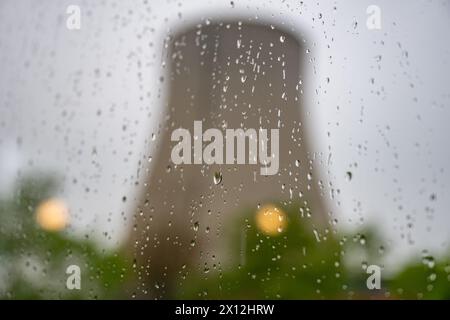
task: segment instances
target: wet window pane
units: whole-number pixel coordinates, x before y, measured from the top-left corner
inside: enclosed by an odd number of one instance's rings
[[[450,299],[449,222],[449,156],[446,146],[450,94],[447,83],[450,54],[446,33],[449,27],[448,2],[382,2],[377,4],[294,1],[210,2],[96,1],[67,3],[6,0],[0,4],[0,299]]]

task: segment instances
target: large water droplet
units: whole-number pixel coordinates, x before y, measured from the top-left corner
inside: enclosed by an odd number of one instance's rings
[[[431,270],[435,265],[435,261],[433,257],[431,256],[424,256],[422,259],[423,264],[427,265]]]
[[[223,178],[221,173],[220,172],[216,172],[215,171],[213,180],[215,185],[217,185],[221,183]]]

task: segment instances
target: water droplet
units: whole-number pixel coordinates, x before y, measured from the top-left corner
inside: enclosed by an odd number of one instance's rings
[[[313,232],[313,233],[315,237],[317,242],[320,242],[320,237],[318,232],[314,227]]]
[[[196,233],[198,231],[199,227],[199,222],[195,222],[193,226],[193,229]]]
[[[361,245],[365,245],[366,243],[366,239],[364,235],[360,235],[359,240],[359,241]]]
[[[430,269],[434,267],[435,265],[435,261],[433,257],[431,256],[424,256],[422,259],[423,264],[427,265]]]
[[[285,36],[280,36],[280,42],[283,43],[285,42]]]
[[[429,279],[431,282],[435,281],[437,277],[436,273],[433,273],[429,275]]]
[[[352,175],[353,177],[352,172],[348,171],[347,171],[346,174],[346,179],[349,183],[352,179]]]
[[[221,173],[219,172],[215,172],[214,174],[214,178],[213,180],[215,185],[217,185],[221,183],[223,178]]]

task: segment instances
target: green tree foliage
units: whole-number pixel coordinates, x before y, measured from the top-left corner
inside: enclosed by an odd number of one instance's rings
[[[12,199],[1,199],[0,204],[0,298],[15,299],[85,299],[120,298],[122,294],[120,289],[129,277],[126,262],[122,254],[100,250],[88,239],[79,240],[68,236],[65,231],[57,232],[48,232],[42,229],[36,224],[34,215],[36,207],[41,201],[53,196],[57,186],[56,179],[39,175],[25,177],[17,184]],[[69,290],[66,286],[66,268],[73,263],[81,268],[81,290]]]
[[[343,235],[330,228],[312,229],[310,219],[300,218],[298,205],[285,208],[288,218],[286,231],[274,237],[265,235],[258,230],[254,221],[254,212],[247,212],[242,214],[245,218],[232,225],[232,230],[245,230],[245,249],[240,248],[241,233],[232,231],[230,237],[235,254],[235,263],[222,269],[216,265],[206,274],[202,266],[183,282],[177,298],[226,299],[386,299],[419,298],[450,299],[450,265],[439,264],[431,270],[429,266],[409,264],[396,276],[382,278],[382,288],[378,290],[369,290],[365,284],[369,275],[365,270],[369,264],[381,264],[385,249],[375,231],[369,228],[355,234]],[[245,251],[245,263],[238,265],[241,251]],[[431,283],[430,276],[434,272],[438,275],[434,279],[433,287],[426,286]]]
[[[194,267],[182,266],[176,280],[179,285],[176,291],[168,298],[235,299],[350,299],[450,299],[450,263],[443,261],[436,261],[432,255],[425,254],[419,259],[408,264],[394,276],[382,276],[382,290],[367,290],[365,266],[372,264],[381,265],[386,249],[379,237],[371,228],[352,234],[338,233],[332,225],[314,228],[312,218],[301,217],[301,206],[283,207],[287,217],[286,229],[275,236],[264,235],[255,225],[255,211],[242,212],[238,221],[224,227],[225,232],[221,236],[228,241],[227,245],[232,253],[223,261],[195,261]],[[50,232],[41,229],[35,222],[35,207],[43,200],[54,196],[58,185],[56,179],[40,175],[33,175],[20,180],[12,196],[6,199],[0,199],[0,299],[93,299],[130,298],[127,288],[136,287],[136,278],[131,276],[129,264],[124,254],[126,250],[111,251],[99,250],[90,238],[78,239],[69,236],[66,231]],[[70,290],[66,288],[66,268],[71,264],[79,265],[82,275],[81,290]]]

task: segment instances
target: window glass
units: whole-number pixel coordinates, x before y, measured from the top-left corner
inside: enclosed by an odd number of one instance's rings
[[[449,222],[449,153],[445,145],[448,134],[450,54],[446,33],[450,26],[448,2],[379,1],[377,5],[358,1],[199,1],[195,2],[169,1],[6,1],[0,3],[0,298],[5,299],[438,299],[450,299]]]

